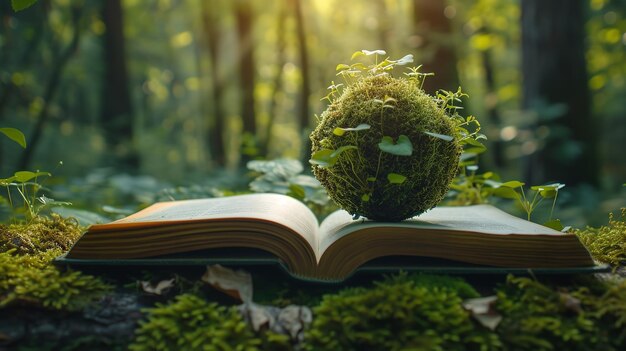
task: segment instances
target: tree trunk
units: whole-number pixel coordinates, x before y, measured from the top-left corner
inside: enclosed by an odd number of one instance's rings
[[[522,59],[523,81],[523,108],[535,111],[539,117],[536,127],[549,131],[544,148],[539,152],[530,155],[527,167],[527,178],[534,183],[556,181],[572,184],[585,183],[596,184],[598,180],[597,139],[597,122],[591,116],[591,103],[587,83],[587,74],[585,62],[584,31],[586,2],[579,0],[554,0],[550,1],[534,0],[524,0],[522,4]],[[564,106],[564,112],[559,115],[547,113],[555,105]]]
[[[269,153],[272,134],[272,129],[274,125],[276,117],[278,114],[278,96],[283,87],[283,70],[286,60],[285,56],[286,42],[285,33],[286,35],[285,26],[287,11],[285,6],[281,4],[281,9],[279,13],[277,26],[276,65],[277,69],[276,74],[274,77],[272,94],[268,111],[269,116],[264,135],[263,143],[261,145],[261,155],[267,158]]]
[[[50,77],[46,85],[43,96],[43,105],[41,110],[37,117],[33,131],[29,139],[29,146],[24,150],[19,165],[20,170],[29,168],[33,155],[36,150],[37,146],[41,140],[45,126],[49,118],[49,114],[50,104],[56,95],[61,79],[64,70],[69,61],[77,50],[81,32],[80,26],[81,6],[73,6],[71,10],[72,14],[73,33],[69,44],[58,57],[54,63]]]
[[[248,1],[240,0],[236,0],[236,20],[238,39],[238,50],[239,76],[241,92],[241,115],[243,128],[242,133],[243,141],[240,165],[244,166],[255,154],[256,140],[256,121],[254,92],[255,82],[255,69],[253,51],[253,35],[252,31],[253,19],[252,7]]]
[[[138,155],[133,142],[133,124],[131,99],[128,84],[128,77],[125,48],[125,38],[123,28],[123,9],[120,0],[103,0],[102,19],[106,27],[106,31],[104,35],[103,57],[104,65],[103,90],[101,112],[101,122],[108,146],[117,158],[116,166],[127,167],[135,170],[139,165]]]
[[[301,154],[303,163],[307,164],[311,154],[311,149],[310,140],[308,136],[309,128],[309,98],[311,89],[310,86],[309,63],[308,50],[306,44],[307,43],[304,25],[304,19],[302,11],[302,5],[300,0],[291,0],[296,21],[298,44],[298,49],[300,68],[302,79],[298,117],[298,126],[302,134],[303,145]]]
[[[425,61],[420,62],[423,66],[421,71],[426,73],[433,72],[435,75],[426,79],[423,87],[425,91],[432,94],[441,89],[456,91],[459,85],[458,72],[456,65],[457,61],[454,49],[453,35],[451,22],[444,14],[446,1],[440,0],[413,0],[415,34],[420,38],[420,44],[417,49],[427,54],[425,55],[417,55],[418,59],[420,58]]]
[[[486,90],[487,95],[485,102],[488,117],[491,128],[498,129],[501,127],[501,119],[498,108],[497,90],[495,80],[495,76],[492,57],[490,49],[482,50],[481,56],[484,73]],[[494,166],[500,169],[505,166],[506,160],[504,157],[503,143],[498,136],[494,140],[490,141],[490,152],[492,156]],[[489,28],[483,27],[481,31],[484,34],[489,33]]]
[[[224,81],[223,76],[220,71],[219,56],[220,35],[218,17],[214,12],[207,1],[201,1],[202,9],[202,23],[207,47],[210,60],[210,67],[212,102],[212,110],[209,114],[208,119],[208,128],[207,135],[211,154],[216,165],[221,167],[225,166],[226,160],[226,151],[224,141],[224,137],[225,129],[224,124],[223,99]]]

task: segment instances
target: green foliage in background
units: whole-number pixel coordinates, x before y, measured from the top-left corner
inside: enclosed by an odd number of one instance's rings
[[[426,277],[404,275],[378,283],[372,288],[350,288],[333,295],[326,295],[320,304],[314,310],[314,321],[306,337],[308,350],[404,350],[408,349],[425,350],[482,350],[494,348],[499,345],[499,340],[493,333],[476,325],[471,321],[469,313],[462,307],[462,294],[477,295],[474,290],[460,279],[440,277],[435,279]]]
[[[273,160],[256,160],[248,162],[247,167],[249,170],[254,172],[255,177],[249,184],[250,190],[256,193],[277,193],[291,196],[301,201],[309,207],[315,213],[318,218],[323,218],[337,208],[330,203],[327,193],[317,180],[311,176],[303,174],[304,168],[299,160],[282,158]]]

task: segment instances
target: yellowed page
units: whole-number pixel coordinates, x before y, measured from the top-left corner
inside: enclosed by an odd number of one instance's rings
[[[400,222],[393,223],[368,221],[363,219],[355,220],[345,211],[336,211],[325,219],[321,225],[317,245],[318,253],[318,259],[329,246],[338,239],[358,230],[377,227],[416,228],[425,228],[484,233],[500,235],[517,234],[525,234],[532,235],[547,234],[564,235],[559,232],[544,226],[521,219],[489,205],[477,205],[475,206],[449,207],[437,207],[419,216]]]
[[[111,223],[91,226],[90,231],[95,232],[116,229],[120,230],[155,223],[178,223],[218,219],[258,219],[277,223],[289,228],[303,236],[315,250],[316,244],[315,238],[318,228],[318,222],[313,213],[301,202],[286,195],[274,194],[249,194],[230,197],[163,202],[155,204],[130,216]]]

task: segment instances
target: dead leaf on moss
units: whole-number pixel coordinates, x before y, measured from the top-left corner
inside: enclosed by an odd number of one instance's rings
[[[304,330],[312,321],[312,313],[310,308],[306,306],[302,306],[290,305],[282,309],[277,307],[259,305],[252,303],[247,303],[239,306],[238,308],[244,319],[255,331],[266,330],[270,330],[276,333],[287,335],[294,341],[302,341],[304,337]]]
[[[560,292],[559,294],[561,302],[566,309],[574,312],[578,314],[582,312],[581,303],[580,299],[577,298],[566,292]]]
[[[279,309],[277,307],[269,306],[263,306],[252,303],[246,303],[239,306],[239,311],[243,316],[246,321],[252,326],[253,330],[257,332],[261,330],[265,330],[272,329],[276,324],[276,318]]]
[[[139,284],[144,292],[149,294],[156,295],[162,295],[168,291],[169,289],[173,287],[175,282],[175,278],[171,278],[173,279],[159,281],[158,283],[154,285],[148,281],[140,281]]]
[[[237,270],[237,271],[221,266],[221,264],[208,266],[205,273],[202,277],[202,281],[206,282],[216,289],[244,303],[252,303],[253,289],[252,278],[250,274],[242,270]]]
[[[470,311],[472,316],[483,326],[491,330],[494,331],[502,320],[502,316],[495,310],[495,303],[497,300],[497,296],[491,296],[469,299],[464,301],[463,306],[466,310]]]
[[[306,326],[312,322],[312,312],[310,308],[306,306],[289,305],[281,310],[278,316],[279,323],[288,333],[292,340],[297,340],[301,335],[303,338],[303,333]]]

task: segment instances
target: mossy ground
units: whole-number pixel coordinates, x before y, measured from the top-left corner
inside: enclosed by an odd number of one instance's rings
[[[29,223],[13,224],[0,226],[0,308],[16,304],[38,305],[47,308],[57,310],[80,310],[113,288],[96,277],[85,275],[76,271],[63,271],[58,269],[51,264],[52,260],[70,248],[80,235],[82,230],[76,221],[54,215],[50,217],[39,217]]]
[[[36,217],[31,223],[20,223],[5,225],[0,223],[0,252],[7,251],[11,249],[15,249],[17,254],[36,254],[55,249],[63,251],[67,251],[80,236],[82,233],[82,229],[74,219],[65,219],[55,214],[50,217]]]
[[[626,209],[622,209],[621,219],[615,219],[613,214],[609,214],[609,220],[608,225],[596,228],[590,227],[580,230],[575,230],[574,233],[578,236],[580,240],[588,249],[594,258],[602,262],[617,266],[626,262]]]
[[[351,287],[316,288],[301,286],[270,276],[254,280],[261,302],[287,304],[296,301],[309,305],[314,311],[313,323],[306,331],[304,343],[296,346],[311,350],[357,350],[366,347],[371,350],[400,350],[409,347],[418,350],[620,350],[626,349],[626,279],[616,274],[610,275],[611,279],[600,280],[593,276],[572,277],[560,282],[541,281],[534,278],[510,278],[495,284],[469,285],[466,279],[434,275],[396,274],[376,282],[364,281],[350,283]],[[116,291],[143,294],[129,286],[137,283],[124,278],[106,279],[116,285],[108,284],[101,278],[74,271],[62,271],[50,264],[50,260],[62,252],[61,248],[72,243],[81,229],[70,221],[64,224],[62,218],[52,218],[29,224],[7,226],[0,236],[3,245],[0,251],[0,313],[21,308],[37,308],[48,313],[75,313],[84,310],[105,295],[115,297]],[[236,311],[233,301],[215,298],[219,294],[191,283],[177,285],[171,294],[146,300],[150,308],[143,310],[143,322],[138,323],[131,349],[139,350],[183,347],[190,350],[213,349],[270,350],[287,350],[295,348],[284,336],[265,332],[253,332]],[[463,301],[480,295],[474,287],[479,287],[482,295],[496,294],[497,298],[493,308],[503,319],[494,331],[484,327],[462,305]],[[609,235],[606,240],[595,240],[600,252],[615,252],[609,238],[620,234],[624,222],[612,219],[606,227],[585,230],[588,235]],[[101,339],[91,341],[77,336],[81,340],[80,347],[103,344]],[[129,345],[108,345],[112,348],[124,349]],[[14,238],[26,238],[30,240],[21,240],[17,246]],[[160,276],[158,272],[147,272],[148,276]],[[0,339],[0,347],[6,346],[6,340]],[[621,257],[622,252],[607,258]]]
[[[428,132],[451,136],[455,135],[455,123],[436,103],[433,98],[425,93],[413,82],[407,79],[394,78],[388,75],[380,75],[360,79],[346,88],[342,95],[330,104],[327,110],[322,113],[320,122],[311,135],[313,153],[325,149],[335,150],[343,146],[352,145],[357,147],[342,153],[337,163],[331,167],[312,166],[314,174],[326,189],[329,195],[338,205],[352,214],[364,216],[371,219],[397,221],[417,215],[435,206],[441,201],[457,171],[461,148],[456,140],[447,141],[423,133]],[[379,144],[384,136],[390,136],[395,143],[404,134],[411,142],[413,151],[410,156],[397,155],[381,151]],[[361,124],[371,125],[367,130],[351,131],[339,136],[334,133],[335,128],[354,128]],[[401,184],[390,183],[388,176],[391,172],[407,177]],[[381,103],[387,98],[395,99],[385,104]]]

